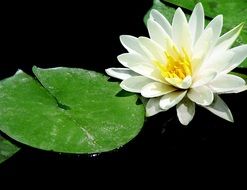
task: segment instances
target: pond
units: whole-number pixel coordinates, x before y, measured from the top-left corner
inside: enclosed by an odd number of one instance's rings
[[[1,45],[4,49],[1,56],[1,65],[0,74],[1,80],[14,74],[18,68],[32,75],[31,69],[33,65],[43,68],[56,67],[62,66],[80,68],[97,71],[103,74],[106,68],[120,66],[116,58],[120,54],[126,51],[122,46],[118,37],[123,34],[129,34],[135,36],[147,36],[148,33],[143,21],[143,17],[152,5],[152,1],[136,1],[127,0],[120,2],[108,3],[89,3],[82,6],[58,4],[36,7],[29,10],[23,3],[21,10],[17,5],[11,8],[11,13],[4,20],[2,27],[4,33]],[[45,151],[21,145],[22,149],[11,158],[0,165],[0,173],[7,175],[20,175],[24,172],[35,173],[42,171],[56,173],[61,173],[74,170],[78,171],[87,168],[98,166],[102,166],[106,163],[120,167],[122,162],[137,163],[145,161],[163,165],[167,163],[174,165],[179,162],[193,161],[201,163],[206,161],[219,162],[231,162],[237,158],[240,162],[246,160],[245,152],[247,140],[246,135],[245,109],[247,92],[234,95],[223,95],[222,97],[231,109],[235,122],[231,123],[217,117],[201,107],[197,107],[195,117],[191,123],[186,127],[180,124],[177,118],[175,108],[146,119],[144,126],[139,134],[132,140],[121,148],[105,153],[86,155],[63,154]],[[247,74],[247,70],[243,71]]]

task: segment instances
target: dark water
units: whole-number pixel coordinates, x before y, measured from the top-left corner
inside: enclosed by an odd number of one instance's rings
[[[83,68],[103,72],[107,67],[120,66],[115,57],[125,51],[119,41],[119,34],[130,34],[136,36],[147,36],[147,31],[143,23],[143,16],[151,5],[151,1],[136,1],[126,0],[113,2],[89,3],[84,5],[62,4],[42,4],[36,5],[14,4],[7,7],[1,19],[1,36],[0,77],[4,78],[13,75],[18,68],[30,74],[33,64],[42,68],[62,66]],[[197,107],[195,118],[187,128],[180,125],[176,117],[175,109],[148,119],[139,135],[129,143],[120,149],[106,153],[90,155],[75,155],[52,153],[31,148],[26,146],[13,157],[0,166],[0,173],[7,175],[37,174],[39,173],[67,175],[76,172],[89,172],[95,173],[107,171],[112,165],[116,170],[126,164],[134,165],[133,170],[137,167],[144,168],[149,166],[155,168],[177,167],[181,165],[193,166],[204,169],[213,164],[222,167],[242,167],[246,161],[246,108],[246,92],[235,95],[226,95],[222,96],[231,109],[235,119],[235,124],[229,123],[202,109]]]

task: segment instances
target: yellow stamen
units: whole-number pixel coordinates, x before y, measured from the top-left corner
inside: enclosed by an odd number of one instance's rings
[[[172,47],[172,52],[168,53],[167,51],[164,52],[166,59],[166,63],[162,63],[158,61],[153,61],[153,62],[157,67],[160,71],[162,76],[166,78],[175,78],[183,80],[186,77],[192,74],[191,64],[191,60],[185,49],[182,49],[182,50],[181,54],[176,47]]]

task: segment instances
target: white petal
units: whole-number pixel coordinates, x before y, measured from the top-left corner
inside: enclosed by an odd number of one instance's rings
[[[193,78],[197,76],[199,71],[200,71],[201,68],[204,62],[203,58],[199,58],[193,57],[195,58],[192,58],[191,62],[192,76]]]
[[[188,23],[186,18],[185,15],[181,9],[182,8],[178,8],[175,13],[173,18],[172,27],[172,38],[175,43],[180,50],[185,49],[190,55],[191,47],[191,36]]]
[[[179,120],[181,124],[186,125],[188,125],[193,118],[195,114],[195,103],[191,101],[187,98],[184,98],[181,102],[177,104],[176,111],[177,109],[177,115]]]
[[[217,51],[216,49],[216,51],[212,53],[210,57],[207,58],[200,69],[200,72],[199,70],[198,75],[201,75],[205,70],[209,69],[213,69],[218,73],[220,73],[224,71],[226,67],[228,67],[234,56],[234,54],[233,52],[229,50],[225,51]]]
[[[124,53],[126,54],[122,54],[117,57],[119,61],[123,66],[127,67],[135,72],[139,74],[147,77],[156,81],[162,82],[163,83],[167,83],[161,74],[159,70],[155,67],[153,63],[150,63],[150,61],[146,59],[142,56],[138,54],[130,53]]]
[[[128,51],[128,52],[133,53],[137,53],[142,55],[146,55],[145,54],[139,44],[138,39],[138,38],[128,35],[121,35],[120,38],[120,40],[122,44]]]
[[[247,55],[247,45],[241,45],[243,46],[239,46],[231,49],[230,52],[231,50],[234,54],[234,55],[230,62],[225,68],[223,71],[225,73],[227,73],[231,71],[237,67],[246,59]]]
[[[206,30],[210,28],[211,28],[213,32],[212,41],[216,43],[220,36],[222,30],[223,24],[223,16],[221,15],[216,16],[208,25],[207,24]]]
[[[172,35],[172,29],[171,25],[167,19],[159,12],[158,11],[153,9],[152,11],[151,9],[150,18],[152,19],[158,23],[165,31],[171,38]]]
[[[205,105],[203,106],[209,105],[213,102],[214,96],[212,91],[206,86],[201,86],[199,87],[198,87],[190,89],[188,93],[187,94],[188,98],[194,102],[200,105]]]
[[[123,80],[124,80],[133,76],[138,76],[138,74],[131,70],[127,68],[110,68],[105,70],[106,72],[109,76]]]
[[[149,63],[145,60],[141,60],[141,59],[137,54],[133,54],[127,53],[128,54],[123,54],[119,56],[118,57],[119,62],[126,67],[127,67],[137,73],[146,77],[163,83],[167,83],[164,78],[161,74],[159,70],[153,64]]]
[[[139,54],[133,53],[126,53],[119,55],[117,58],[118,60],[123,66],[128,67],[128,65],[139,64],[144,64],[153,66],[153,64],[151,64],[149,60],[148,60],[143,56]]]
[[[226,92],[224,92],[224,94],[229,93],[239,93],[247,90],[247,85],[244,85],[244,86],[237,88],[234,90]]]
[[[159,105],[160,100],[161,98],[159,97],[157,98],[153,98],[149,99],[149,100],[146,105],[146,116],[149,117],[154,115],[160,112],[165,111],[167,111],[162,109],[161,109]]]
[[[194,77],[196,78],[192,80],[194,81],[193,84],[190,86],[193,88],[201,86],[206,84],[210,82],[217,76],[217,72],[211,70],[207,70],[203,72],[202,73],[197,75],[197,77]]]
[[[198,3],[195,7],[190,18],[189,23],[189,27],[191,31],[192,39],[193,43],[195,43],[198,39],[202,33],[204,29],[204,12],[203,7],[201,3]]]
[[[122,88],[127,91],[131,92],[140,93],[142,88],[146,85],[151,82],[153,82],[153,81],[145,77],[141,76],[135,76],[131,77],[125,80],[120,83],[121,88]]]
[[[149,98],[157,97],[163,95],[177,90],[176,88],[172,87],[172,86],[157,82],[154,82],[150,83],[143,87],[141,91],[141,95],[144,97]]]
[[[217,49],[226,50],[230,48],[239,35],[241,31],[241,30],[243,27],[243,23],[240,24],[234,28],[233,29],[222,36],[221,36],[217,42],[216,47]]]
[[[186,76],[188,77],[184,78],[184,80],[179,79],[175,78],[165,78],[166,81],[172,85],[178,88],[183,89],[187,89],[191,86],[192,82],[192,80],[191,76]]]
[[[212,90],[217,93],[222,93],[235,90],[244,86],[245,85],[245,81],[241,78],[237,76],[229,74],[222,74],[224,75],[217,76],[209,85]]]
[[[204,31],[197,41],[194,47],[193,58],[196,59],[194,58],[198,59],[202,59],[208,54],[210,49],[211,49],[212,45],[213,35],[213,30],[210,28],[205,30]]]
[[[159,105],[160,105],[161,109],[167,110],[179,103],[184,97],[185,96],[187,91],[174,91],[176,92],[172,92],[168,94],[166,94],[161,97]]]
[[[165,62],[164,49],[154,41],[146,37],[140,37],[138,38],[139,42],[139,43],[143,50],[148,56],[151,60],[157,60],[162,62],[163,63]]]
[[[224,102],[219,96],[215,95],[215,97],[213,103],[209,106],[203,107],[205,108],[216,115],[228,121],[232,122],[234,121],[233,118],[232,114],[230,110],[226,104]]]
[[[156,69],[152,67],[146,65],[136,64],[134,65],[128,65],[130,69],[137,73],[146,77],[154,80],[155,81],[156,81],[167,84],[167,83],[163,77],[161,75],[158,69]]]
[[[147,26],[149,33],[150,36],[152,40],[153,40],[157,43],[165,50],[171,46],[172,42],[170,37],[164,30],[160,25],[151,19],[150,18],[147,22]]]
[[[211,48],[212,48],[212,42],[213,32],[211,28],[208,29],[203,31],[202,35],[199,38],[196,43],[194,47],[192,58],[192,66],[193,76],[198,74],[196,73],[200,70],[204,63],[204,59],[206,58],[209,53]]]

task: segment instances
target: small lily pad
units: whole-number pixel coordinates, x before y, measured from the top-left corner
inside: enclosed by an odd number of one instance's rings
[[[0,163],[4,162],[6,160],[15,154],[20,148],[13,144],[9,141],[5,139],[5,138],[0,135]]]

